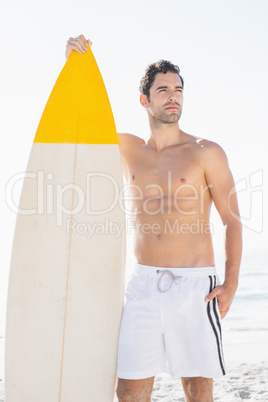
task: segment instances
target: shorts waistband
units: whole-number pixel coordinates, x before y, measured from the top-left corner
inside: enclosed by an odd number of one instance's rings
[[[205,267],[185,267],[179,268],[169,267],[165,267],[151,266],[139,264],[134,264],[133,267],[133,273],[150,275],[153,276],[157,275],[163,271],[170,271],[173,275],[178,276],[190,277],[191,276],[195,277],[200,276],[212,275],[216,275],[217,274],[215,266]]]

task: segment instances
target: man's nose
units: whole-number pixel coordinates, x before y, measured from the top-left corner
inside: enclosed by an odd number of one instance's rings
[[[169,96],[169,101],[174,101],[172,102],[176,101],[177,97],[177,95],[175,91],[170,91]]]

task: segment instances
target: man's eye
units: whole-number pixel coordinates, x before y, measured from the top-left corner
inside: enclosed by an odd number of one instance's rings
[[[158,91],[161,92],[165,91],[165,89],[161,89],[161,90]]]

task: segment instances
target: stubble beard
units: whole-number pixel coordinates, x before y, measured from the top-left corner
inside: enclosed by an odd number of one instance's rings
[[[155,111],[152,110],[152,108],[150,108],[150,112],[152,120],[152,122],[155,127],[160,125],[163,124],[177,124],[181,116],[182,111],[180,109],[177,111],[173,113],[170,113],[165,110]]]
[[[177,124],[181,116],[181,111],[179,111],[176,113],[167,113],[164,111],[162,111],[157,113],[151,114],[154,126],[158,126],[161,124],[168,124],[172,125],[173,124]]]
[[[169,124],[173,124],[178,122],[181,116],[181,111],[180,113],[176,113],[168,114],[164,112],[163,112],[158,115],[160,116],[157,116],[158,121],[162,123]]]

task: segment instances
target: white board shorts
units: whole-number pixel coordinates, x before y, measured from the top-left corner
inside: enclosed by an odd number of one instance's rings
[[[198,377],[215,378],[225,375],[225,366],[222,347],[221,320],[216,297],[209,304],[203,300],[219,283],[215,267],[181,268],[162,268],[137,264],[131,277],[126,292],[126,302],[121,325],[119,343],[117,377],[124,379],[142,379],[151,377],[164,372],[168,373],[175,377]]]

